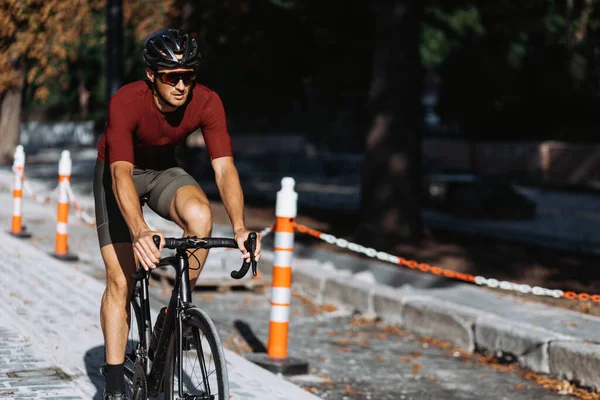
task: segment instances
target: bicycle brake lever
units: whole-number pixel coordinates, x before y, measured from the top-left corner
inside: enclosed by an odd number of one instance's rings
[[[244,259],[242,266],[239,271],[231,271],[231,277],[235,279],[239,279],[243,278],[246,274],[251,265],[252,267],[254,277],[257,275],[257,263],[255,260],[254,255],[256,248],[257,233],[252,232],[248,235],[248,239],[244,243],[245,248],[250,254],[250,260],[246,261]]]
[[[251,232],[248,236],[248,238],[245,244],[247,250],[250,254],[250,260],[249,262],[251,263],[253,276],[257,276],[257,263],[255,259],[256,246],[257,242],[257,235],[255,232]]]
[[[255,256],[253,251],[250,255],[250,260],[252,268],[252,272],[253,276],[257,276],[257,261],[255,260]]]

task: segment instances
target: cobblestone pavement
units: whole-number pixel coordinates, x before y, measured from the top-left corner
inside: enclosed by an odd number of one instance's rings
[[[65,373],[54,365],[39,356],[35,350],[31,339],[15,330],[2,327],[0,331],[0,397],[15,398],[65,399],[80,399],[85,398],[79,389],[67,379]]]

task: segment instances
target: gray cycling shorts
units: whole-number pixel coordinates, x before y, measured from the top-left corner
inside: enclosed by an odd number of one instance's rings
[[[100,247],[113,243],[132,242],[130,232],[117,204],[112,188],[112,179],[108,164],[98,160],[95,167],[93,188],[95,204],[96,225]],[[171,220],[169,210],[171,202],[179,188],[188,185],[199,186],[195,179],[181,168],[177,167],[161,170],[141,169],[136,167],[133,173],[133,179],[137,193],[140,197],[144,196],[148,197],[148,205],[152,210],[165,219]]]

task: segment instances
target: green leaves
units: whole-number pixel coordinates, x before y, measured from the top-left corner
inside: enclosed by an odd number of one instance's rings
[[[467,36],[479,37],[485,35],[485,29],[482,23],[479,11],[475,6],[471,5],[466,7],[447,11],[435,6],[429,7],[426,11],[426,17],[422,27],[421,42],[420,50],[422,63],[427,69],[434,70],[440,67],[449,54],[455,49],[462,45]]]

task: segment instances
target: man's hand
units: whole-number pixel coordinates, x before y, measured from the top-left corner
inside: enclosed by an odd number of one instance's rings
[[[161,256],[160,252],[163,248],[165,244],[165,238],[163,233],[146,230],[135,235],[133,245],[134,253],[138,260],[146,271],[150,269],[155,269],[156,265],[159,261]],[[161,239],[159,248],[157,248],[153,240],[153,235],[158,235]]]
[[[252,232],[244,228],[239,230],[234,233],[234,238],[242,254],[240,258],[245,260],[243,262],[250,262],[250,253],[245,250],[244,242],[248,239],[248,235]],[[261,239],[262,239],[261,235],[257,231],[257,238],[255,256],[255,261],[259,261],[261,254]]]

